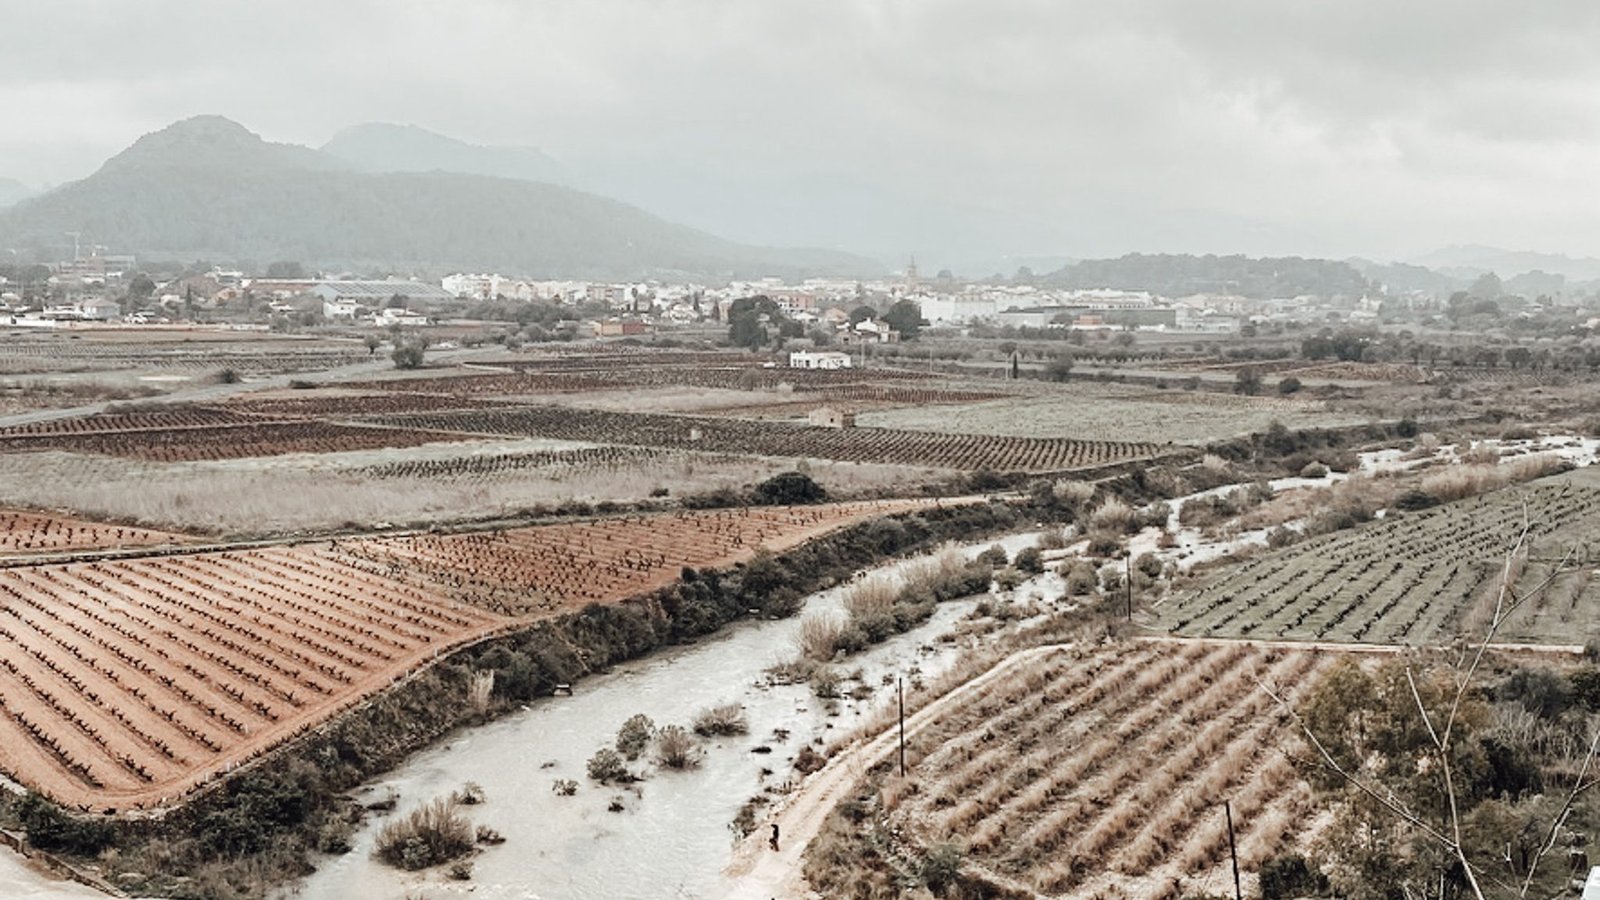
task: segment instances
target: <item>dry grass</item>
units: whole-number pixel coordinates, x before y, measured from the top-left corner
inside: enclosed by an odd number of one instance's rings
[[[797,649],[802,657],[819,662],[825,662],[833,658],[837,644],[849,625],[843,616],[832,612],[815,612],[804,615],[799,624],[799,631],[796,637]]]
[[[1128,529],[1135,517],[1135,512],[1131,506],[1116,497],[1109,497],[1091,513],[1089,521],[1092,528],[1122,532]]]
[[[659,730],[656,736],[656,761],[663,767],[675,770],[685,770],[698,767],[702,761],[703,757],[699,746],[693,735],[686,729],[677,725],[668,725]]]
[[[854,620],[890,614],[898,595],[898,589],[889,576],[879,575],[851,586],[844,594],[842,601],[847,615]]]
[[[736,703],[728,703],[702,710],[695,718],[692,727],[695,734],[702,736],[722,736],[748,733],[749,727],[748,720],[742,708]]]
[[[1420,489],[1440,502],[1447,502],[1471,497],[1563,471],[1569,467],[1562,459],[1549,453],[1518,458],[1499,463],[1458,465],[1426,476],[1421,480]]]
[[[652,464],[612,471],[548,474],[534,469],[486,482],[447,482],[422,478],[371,479],[337,469],[337,455],[205,463],[155,464],[57,452],[0,455],[0,506],[73,509],[92,517],[222,533],[253,534],[338,527],[346,522],[439,522],[574,501],[636,501],[665,486],[676,496],[741,488],[793,468],[793,461],[744,459],[688,454],[666,466]],[[925,469],[811,462],[812,475],[837,496],[894,485],[922,484],[928,479]]]
[[[468,703],[475,713],[481,716],[488,712],[495,682],[495,670],[487,670],[473,673],[468,686]]]
[[[470,824],[457,810],[457,803],[451,798],[437,798],[403,817],[387,823],[378,834],[374,853],[383,862],[406,869],[419,869],[443,863],[470,853],[474,845],[474,833]]]

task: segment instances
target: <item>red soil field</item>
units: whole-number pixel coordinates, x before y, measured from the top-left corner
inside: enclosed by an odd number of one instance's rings
[[[32,555],[84,550],[97,550],[179,543],[188,540],[187,536],[141,528],[96,522],[51,514],[0,509],[0,555]]]
[[[349,551],[377,563],[426,573],[437,587],[457,600],[513,615],[574,610],[590,602],[614,600],[663,587],[679,578],[682,567],[722,567],[750,557],[759,546],[778,552],[853,522],[934,505],[928,500],[883,500],[796,507],[748,507],[602,519],[589,522],[453,535],[426,535],[341,543]]]
[[[752,556],[759,545],[779,550],[854,521],[934,503],[930,501],[886,501],[619,518],[476,535],[378,538],[125,560],[0,568],[0,772],[70,807],[99,811],[145,809],[175,803],[205,782],[336,716],[454,648],[491,634],[523,627],[533,616],[503,616],[455,598],[481,600],[497,578],[542,600],[516,611],[546,615],[595,601],[617,601],[672,581],[683,565],[726,565]]]

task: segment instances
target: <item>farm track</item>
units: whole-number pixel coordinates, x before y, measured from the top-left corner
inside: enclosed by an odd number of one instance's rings
[[[877,501],[812,507],[693,512],[462,534],[377,537],[0,568],[0,772],[70,807],[98,811],[160,808],[179,800],[214,777],[269,752],[462,646],[592,602],[615,602],[676,580],[681,565],[724,566],[752,556],[760,544],[779,551],[854,522],[935,504],[931,501]]]

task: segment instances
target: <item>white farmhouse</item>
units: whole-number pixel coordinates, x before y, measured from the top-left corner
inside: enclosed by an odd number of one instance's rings
[[[789,354],[789,366],[793,368],[834,370],[852,368],[852,360],[849,354],[836,351],[794,351]]]

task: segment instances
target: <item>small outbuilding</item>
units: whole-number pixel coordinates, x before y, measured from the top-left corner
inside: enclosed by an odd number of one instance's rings
[[[833,428],[841,429],[856,427],[856,414],[835,408],[826,406],[813,409],[808,416],[809,424],[814,427]]]

